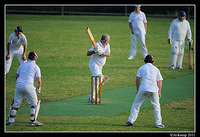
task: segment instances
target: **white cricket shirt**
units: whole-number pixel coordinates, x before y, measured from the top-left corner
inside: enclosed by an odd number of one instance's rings
[[[34,79],[38,77],[41,77],[41,74],[40,69],[36,63],[34,62],[36,61],[29,60],[28,61],[20,65],[17,71],[17,74],[19,74],[19,77],[18,77],[16,86],[20,85],[24,85],[25,87],[25,85],[29,86],[34,87]]]
[[[15,31],[14,33],[13,33],[9,36],[8,43],[11,43],[11,47],[15,47],[13,48],[18,49],[20,48],[22,44],[25,45],[29,44],[27,42],[26,36],[22,33],[19,38],[18,40],[18,36],[17,38]]]
[[[103,67],[105,65],[106,61],[106,56],[101,55],[103,56],[96,55],[98,54],[96,53],[94,54],[93,55],[92,53],[91,58],[89,62],[90,65],[93,64],[95,65],[96,64],[100,66],[101,67]],[[110,47],[109,43],[104,47],[101,43],[100,41],[96,43],[97,46],[100,51],[101,49],[101,51],[106,53],[110,53]],[[94,50],[94,46],[92,44],[92,47],[87,51],[91,51]]]
[[[159,70],[159,69],[152,64],[151,63],[147,63],[145,64],[138,69],[137,76],[138,77],[142,79],[142,81],[140,85],[139,90],[153,92],[158,92],[157,81],[162,80],[163,80],[163,79]]]
[[[191,40],[192,34],[191,36],[191,31],[189,22],[187,20],[183,20],[182,23],[179,19],[179,18],[175,19],[174,19],[171,24],[168,32],[168,38],[174,40],[185,40],[186,34],[189,40],[190,38]]]
[[[132,23],[132,27],[136,35],[137,34],[146,34],[145,27],[144,28],[144,23],[147,23],[146,17],[144,13],[144,12],[141,11],[137,14],[135,11],[130,14],[128,22],[131,23]]]

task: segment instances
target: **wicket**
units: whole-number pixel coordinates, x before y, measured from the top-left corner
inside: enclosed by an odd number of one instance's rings
[[[98,84],[97,83],[97,79],[99,79],[99,105],[101,105],[101,77],[99,76],[92,76],[91,79],[91,104],[93,104],[93,89],[94,91],[93,86],[93,78],[95,78],[95,104],[97,104],[97,90]]]

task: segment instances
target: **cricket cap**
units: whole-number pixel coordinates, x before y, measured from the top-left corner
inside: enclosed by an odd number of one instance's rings
[[[135,7],[141,7],[141,5],[135,5]]]
[[[32,51],[32,52],[29,53],[28,58],[28,59],[33,60],[33,59],[37,59],[38,57],[36,53]]]
[[[179,16],[186,16],[186,15],[185,11],[180,11],[179,14]]]
[[[21,26],[17,26],[15,30],[17,32],[23,32],[23,28]]]
[[[147,55],[144,60],[145,63],[153,63],[154,61],[154,59],[152,55]]]

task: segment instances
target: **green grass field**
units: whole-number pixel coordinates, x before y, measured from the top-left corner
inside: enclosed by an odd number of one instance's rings
[[[138,51],[134,61],[128,61],[127,59],[130,53],[130,33],[128,25],[128,17],[110,16],[62,16],[40,15],[16,15],[8,14],[6,17],[6,42],[11,33],[13,33],[15,28],[19,25],[23,26],[24,33],[27,37],[28,43],[27,56],[30,51],[35,51],[39,56],[37,63],[41,70],[42,76],[42,91],[41,95],[42,103],[50,103],[56,101],[67,99],[72,99],[76,97],[86,96],[85,101],[87,106],[87,98],[90,88],[90,79],[91,73],[88,67],[90,57],[86,56],[87,50],[92,46],[85,29],[88,25],[91,29],[96,41],[100,39],[102,34],[106,33],[111,36],[111,55],[107,60],[106,64],[103,69],[103,74],[110,76],[110,81],[101,87],[103,94],[108,91],[135,86],[135,78],[138,68],[144,64],[140,46],[138,41]],[[127,121],[130,109],[125,112],[106,116],[90,116],[86,117],[78,116],[63,116],[39,115],[38,120],[44,123],[44,126],[32,128],[29,127],[29,112],[26,114],[17,114],[15,125],[5,128],[6,131],[195,131],[194,122],[194,97],[189,96],[184,99],[172,101],[161,105],[163,121],[167,128],[162,129],[156,129],[154,122],[153,107],[148,107],[142,108],[134,127],[128,128],[122,127]],[[149,54],[153,55],[155,60],[154,64],[159,68],[164,80],[168,80],[185,76],[194,75],[194,71],[188,70],[188,47],[186,44],[183,65],[184,70],[169,70],[170,58],[170,46],[167,42],[167,34],[172,18],[153,18],[147,17],[148,25],[146,39],[146,43]],[[10,72],[6,76],[6,99],[5,103],[7,112],[14,96],[16,80],[15,76],[19,63],[15,56]],[[193,20],[189,20],[192,32],[194,35],[194,24]],[[24,100],[21,107],[27,107],[26,99]],[[161,101],[165,99],[164,92],[168,92],[163,90],[163,94]],[[110,95],[107,99],[112,99],[114,95]],[[135,90],[130,96],[135,97]],[[90,106],[96,109],[101,106]],[[131,99],[130,105],[134,102]],[[41,111],[46,108],[41,107]],[[7,113],[5,119],[7,121]],[[176,82],[173,86],[176,87]],[[175,87],[174,92],[177,91]],[[187,92],[194,92],[193,90]],[[168,85],[162,85],[166,87]],[[192,87],[194,87],[193,82]]]

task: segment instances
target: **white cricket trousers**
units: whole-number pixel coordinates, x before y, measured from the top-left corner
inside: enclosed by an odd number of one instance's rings
[[[178,68],[182,68],[182,64],[184,53],[185,41],[183,40],[172,40],[171,51],[171,60],[170,67],[174,67],[173,66]]]
[[[141,46],[141,47],[143,55],[143,58],[145,58],[148,53],[147,48],[145,42],[145,34],[132,34],[130,31],[131,39],[131,46],[130,53],[130,57],[135,57],[137,52],[137,40],[138,38]]]
[[[89,68],[92,73],[92,76],[101,76],[101,83],[102,83],[104,75],[103,77],[102,72],[102,67],[96,64],[89,64]],[[95,89],[96,91],[95,84],[95,78],[93,78],[93,100],[95,97]],[[99,79],[97,79],[97,92],[99,92],[99,88],[100,82],[99,84]],[[92,90],[91,88],[89,97],[91,100],[91,94]]]
[[[17,111],[21,104],[24,97],[25,96],[28,103],[29,104],[32,106],[30,111],[31,115],[30,120],[34,120],[35,118],[36,109],[38,101],[35,89],[36,88],[32,86],[16,85],[14,99],[13,105],[12,103],[10,109],[10,113],[9,117],[8,122],[15,122],[15,118]]]
[[[162,123],[161,111],[160,107],[159,98],[158,92],[153,92],[143,91],[139,90],[138,93],[137,93],[134,101],[131,108],[131,112],[128,120],[129,122],[134,123],[136,120],[138,116],[141,105],[142,105],[146,98],[149,98],[152,105],[153,105],[154,109],[154,114],[156,126],[159,125],[163,124]]]
[[[21,64],[25,62],[22,58],[23,53],[24,49],[22,45],[19,49],[17,49],[10,45],[10,59],[5,61],[5,73],[6,75],[9,71],[11,67],[12,63],[12,62],[14,55],[16,55],[20,63]]]

